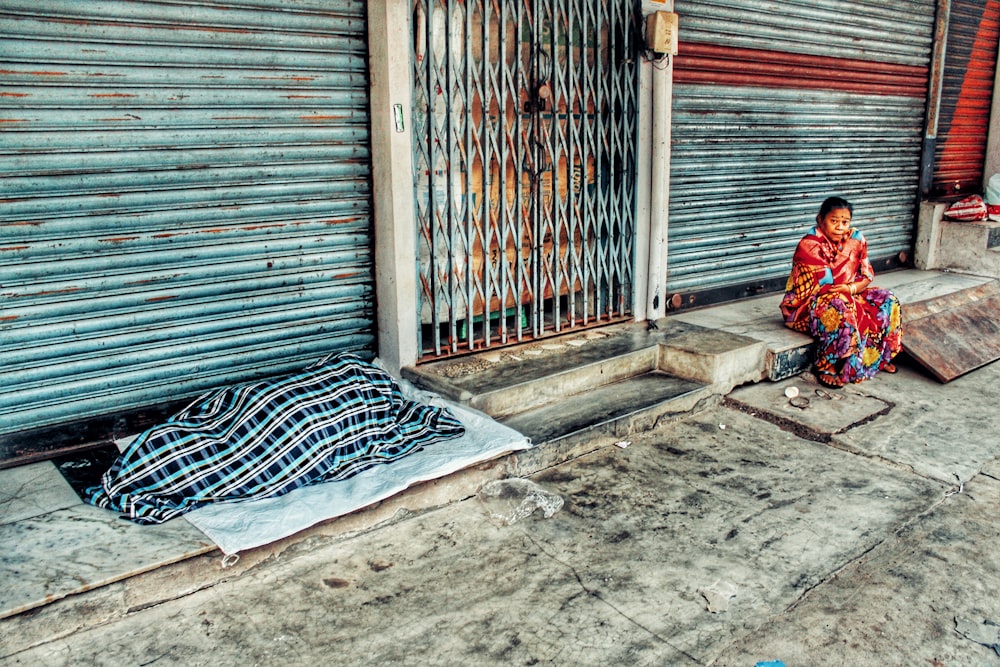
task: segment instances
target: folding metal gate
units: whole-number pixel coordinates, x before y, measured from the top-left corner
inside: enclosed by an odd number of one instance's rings
[[[473,350],[628,317],[632,307],[638,69],[631,57],[633,42],[631,6],[618,0],[414,0],[414,154],[419,253],[421,353],[424,357]]]

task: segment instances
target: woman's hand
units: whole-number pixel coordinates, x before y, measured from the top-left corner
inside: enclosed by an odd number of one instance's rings
[[[831,287],[832,292],[853,296],[862,292],[867,288],[871,281],[862,278],[861,280],[849,283],[838,284]]]

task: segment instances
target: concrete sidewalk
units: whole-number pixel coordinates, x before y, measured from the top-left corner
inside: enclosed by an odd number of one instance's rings
[[[343,665],[752,665],[770,659],[794,665],[1000,665],[998,653],[958,631],[982,639],[999,628],[982,623],[1000,622],[1000,448],[996,428],[1000,389],[1000,364],[990,364],[944,386],[904,361],[900,373],[828,393],[807,376],[746,386],[700,411],[632,438],[627,447],[610,445],[532,476],[533,481],[564,500],[563,508],[547,519],[538,513],[507,526],[490,519],[489,506],[475,496],[428,512],[402,512],[378,528],[353,536],[315,535],[225,581],[162,604],[130,611],[125,617],[1,659],[2,665],[235,665],[320,664]],[[783,390],[792,384],[810,401],[804,409],[790,406]]]
[[[85,658],[103,664],[146,662],[112,637],[135,627],[174,664],[199,664],[198,647],[240,664],[274,649],[264,636],[242,637],[228,613],[247,614],[265,627],[275,619],[257,619],[260,604],[284,622],[294,617],[279,599],[309,600],[312,593],[267,583],[287,575],[308,589],[312,567],[355,563],[349,575],[322,575],[318,590],[336,589],[343,606],[312,610],[324,622],[311,629],[310,613],[297,621],[306,650],[356,646],[358,628],[384,627],[363,613],[372,603],[354,589],[389,586],[377,601],[394,626],[409,627],[408,614],[437,619],[448,631],[465,626],[464,643],[443,646],[414,635],[407,650],[389,643],[373,654],[405,664],[517,661],[574,664],[636,660],[642,664],[711,663],[790,607],[805,609],[811,591],[867,553],[880,554],[943,500],[990,481],[979,472],[999,452],[992,432],[996,401],[992,365],[943,386],[918,367],[838,392],[827,392],[796,372],[807,364],[809,338],[783,328],[777,313],[777,295],[673,315],[661,323],[660,364],[709,363],[708,384],[640,417],[623,417],[621,422],[540,446],[424,484],[365,509],[242,554],[235,566],[225,562],[215,546],[184,520],[141,528],[82,503],[50,461],[0,472],[0,537],[9,547],[0,558],[0,663],[76,664],[80,640],[114,648]],[[530,476],[565,499],[565,508],[551,519],[496,527],[473,497],[484,483],[504,476]],[[985,284],[989,278],[942,272],[900,271],[879,278],[909,305]],[[202,628],[227,626],[220,645],[195,635],[156,639],[157,609],[171,614],[210,603],[218,594],[238,602]],[[498,653],[490,630],[496,605],[503,606],[527,625],[503,627],[514,647]],[[604,644],[575,638],[592,623],[615,629]],[[335,664],[379,664],[365,645]],[[778,653],[789,657],[819,638],[799,635]],[[810,402],[804,409],[792,406],[783,392],[793,383]],[[552,637],[530,629],[538,612],[555,624]],[[357,561],[354,556],[382,550],[366,540],[383,540],[390,555]],[[559,610],[583,604],[578,627]],[[626,425],[661,424],[641,437]],[[616,401],[631,401],[618,385],[608,386]],[[749,605],[736,615],[715,605],[725,604]],[[975,563],[993,572],[988,550]],[[433,599],[434,585],[457,597]],[[755,655],[777,640],[765,633]],[[615,653],[635,643],[636,659]],[[542,370],[545,353],[531,361],[531,370]],[[634,443],[624,450],[611,444],[626,439]],[[727,355],[725,363],[697,355]],[[446,561],[468,564],[456,573]],[[331,624],[345,629],[326,637]],[[530,576],[523,583],[509,569]],[[586,357],[601,347],[591,341]],[[958,523],[979,521],[963,514]]]

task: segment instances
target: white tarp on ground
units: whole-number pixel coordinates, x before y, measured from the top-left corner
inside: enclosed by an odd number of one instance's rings
[[[466,428],[463,437],[434,444],[393,463],[375,466],[345,480],[303,487],[279,497],[222,504],[211,504],[188,513],[183,516],[213,541],[228,555],[270,543],[289,536],[323,521],[347,514],[390,497],[415,484],[440,478],[475,464],[533,446],[526,437],[481,413],[442,399],[438,396],[417,390],[409,382],[401,381],[404,396],[427,403],[447,406]]]

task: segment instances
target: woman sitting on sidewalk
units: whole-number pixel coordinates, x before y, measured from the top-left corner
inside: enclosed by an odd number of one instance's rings
[[[892,373],[897,370],[891,359],[901,351],[902,328],[899,300],[888,290],[870,286],[875,274],[868,258],[866,239],[859,231],[851,227],[852,205],[841,197],[830,197],[823,202],[815,226],[799,242],[794,255],[792,268],[780,307],[787,327],[812,335],[817,342],[814,370],[820,382],[829,387],[840,387],[849,382],[856,383],[873,376],[880,370]]]

